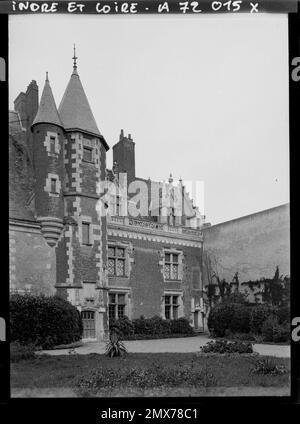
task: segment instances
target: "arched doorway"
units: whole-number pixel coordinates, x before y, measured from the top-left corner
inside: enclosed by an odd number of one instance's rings
[[[83,325],[83,339],[94,339],[96,338],[95,321],[95,312],[90,310],[85,310],[81,312],[82,323]]]

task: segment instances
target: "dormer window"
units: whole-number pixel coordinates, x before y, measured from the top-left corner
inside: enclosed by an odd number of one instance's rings
[[[93,161],[93,155],[92,148],[87,146],[84,146],[83,149],[83,161],[92,163]]]

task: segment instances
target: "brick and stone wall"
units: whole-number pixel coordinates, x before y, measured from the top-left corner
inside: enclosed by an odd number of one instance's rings
[[[127,312],[131,319],[138,318],[142,315],[148,318],[156,315],[163,316],[163,298],[164,294],[172,293],[179,294],[182,299],[182,304],[180,308],[180,315],[185,317],[191,320],[191,297],[200,296],[202,287],[201,280],[201,248],[144,240],[137,238],[129,239],[125,237],[108,236],[108,244],[113,246],[119,244],[123,246],[127,246],[128,251],[126,277],[109,276],[109,290],[128,290],[128,298],[129,306]],[[182,254],[182,281],[165,281],[163,270],[163,255],[164,249],[169,250],[175,250]]]

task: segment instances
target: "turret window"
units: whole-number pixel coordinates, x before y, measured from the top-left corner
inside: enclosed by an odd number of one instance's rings
[[[45,191],[49,193],[49,196],[54,197],[59,197],[59,194],[61,190],[61,183],[59,179],[59,176],[56,174],[49,173],[46,179],[46,184],[44,188]]]
[[[51,178],[51,193],[57,193],[57,182],[56,178]]]
[[[48,131],[46,136],[45,138],[44,145],[46,149],[48,156],[55,157],[60,153],[60,145],[58,135],[57,133]]]
[[[83,222],[82,225],[82,244],[86,245],[90,245],[90,223]]]
[[[55,145],[56,141],[55,137],[51,136],[50,137],[50,153],[55,154],[56,152],[56,147]]]
[[[83,161],[92,163],[93,161],[93,151],[91,147],[85,146],[83,148]]]

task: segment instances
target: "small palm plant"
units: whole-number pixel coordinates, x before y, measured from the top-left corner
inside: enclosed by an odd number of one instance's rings
[[[115,331],[114,331],[110,333],[110,335],[109,340],[106,345],[106,349],[105,354],[111,358],[114,357],[119,357],[126,354],[127,350],[123,342],[122,342],[120,334],[119,334]]]

